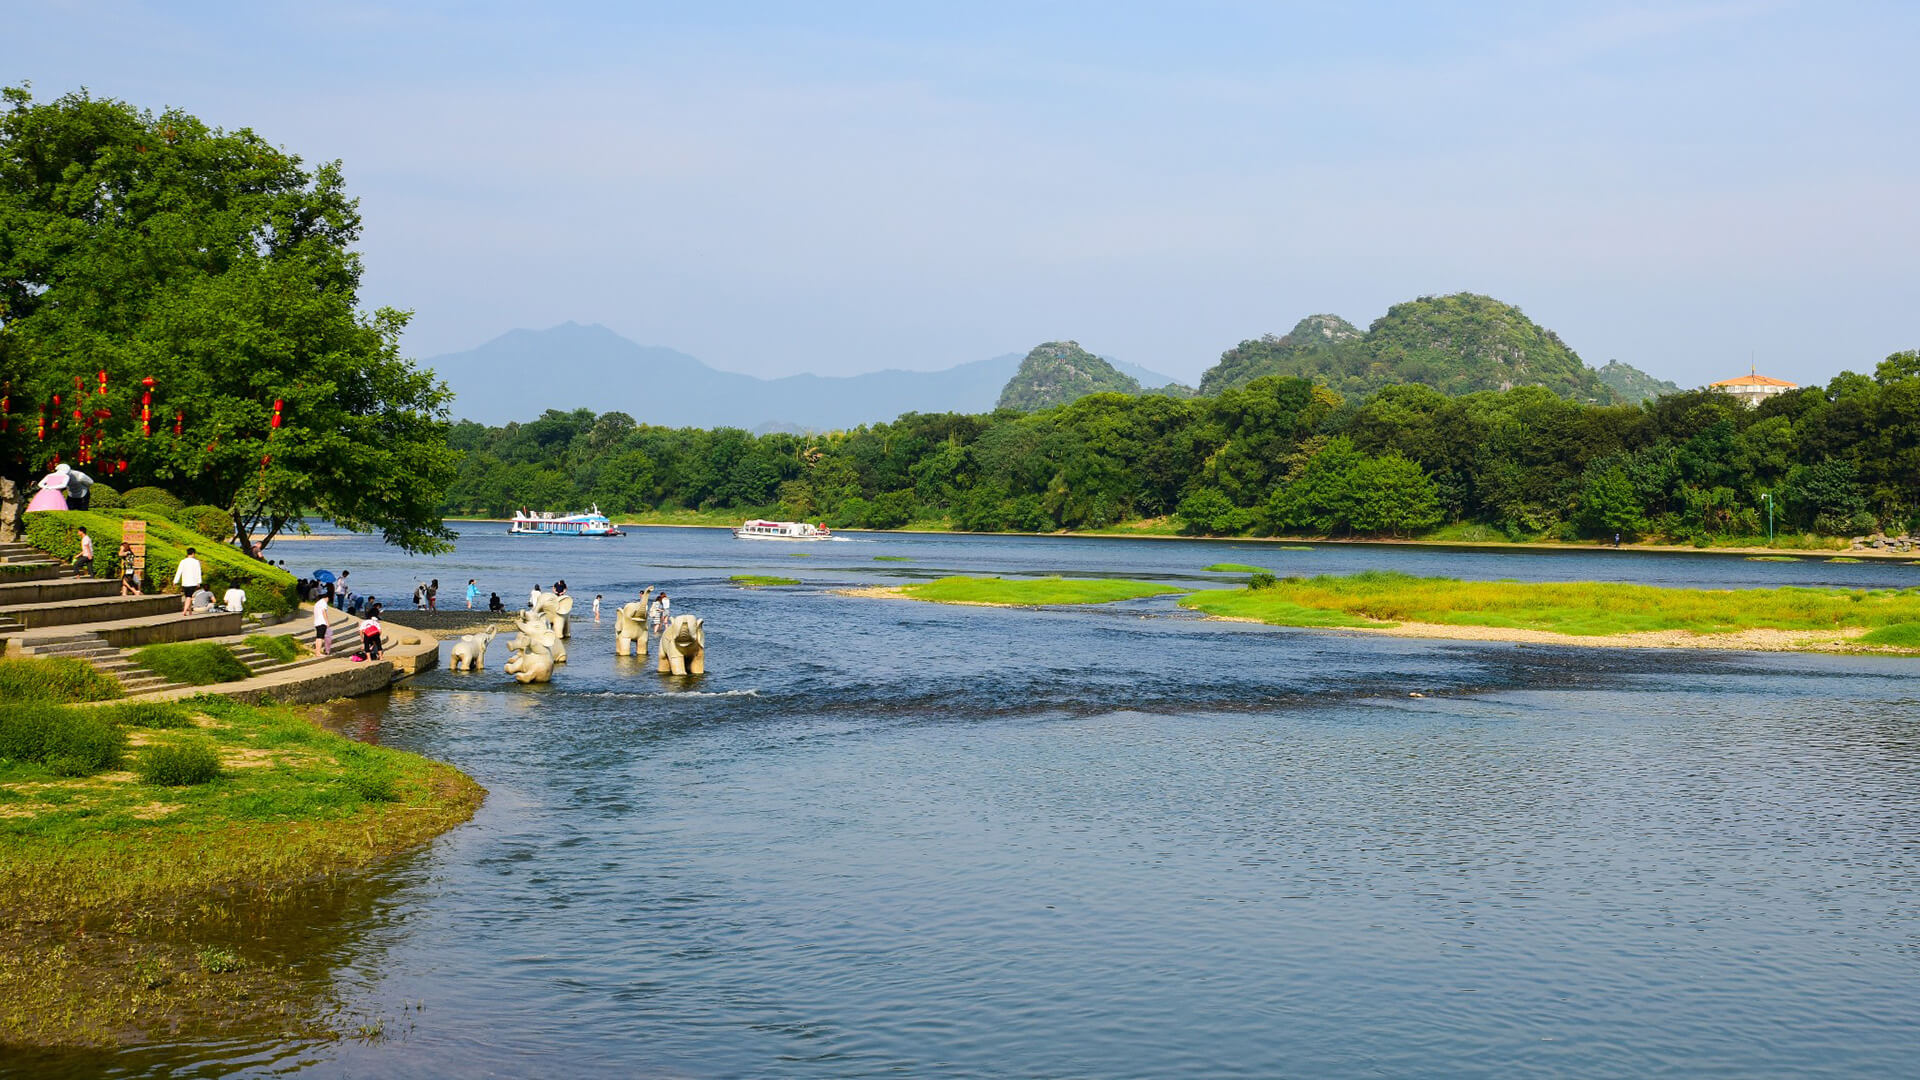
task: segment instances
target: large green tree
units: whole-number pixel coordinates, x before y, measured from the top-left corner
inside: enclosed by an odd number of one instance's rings
[[[440,550],[450,537],[437,511],[459,460],[447,442],[445,387],[401,357],[398,342],[408,314],[388,308],[363,313],[358,304],[360,215],[336,161],[312,168],[248,130],[222,131],[178,110],[154,113],[80,92],[41,104],[24,88],[4,88],[0,96],[0,374],[8,408],[0,442],[0,472],[19,489],[58,457],[114,484],[161,484],[187,500],[227,508],[239,537],[270,539],[300,517],[322,516],[354,529],[377,530],[404,550]],[[151,393],[151,421],[142,424],[142,395]]]

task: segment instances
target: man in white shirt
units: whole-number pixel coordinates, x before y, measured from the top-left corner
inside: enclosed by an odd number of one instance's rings
[[[172,582],[179,587],[183,602],[182,615],[191,614],[193,593],[203,584],[203,573],[202,566],[196,555],[196,549],[190,547],[177,566]]]
[[[332,631],[328,615],[329,607],[326,595],[320,594],[314,601],[313,616],[315,635],[314,642],[316,655],[323,657],[330,655]]]
[[[243,612],[246,599],[246,592],[236,584],[224,592],[222,600],[224,608],[230,612]]]

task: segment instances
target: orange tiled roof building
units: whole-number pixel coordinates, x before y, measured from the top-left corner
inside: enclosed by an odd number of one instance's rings
[[[1727,393],[1739,399],[1749,407],[1754,407],[1768,398],[1798,388],[1796,383],[1752,373],[1748,375],[1709,384],[1708,388]]]

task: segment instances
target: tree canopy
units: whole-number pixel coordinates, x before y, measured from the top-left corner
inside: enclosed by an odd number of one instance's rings
[[[1835,535],[1920,526],[1920,353],[1900,353],[1880,364],[1872,377],[1845,373],[1828,384],[1779,395],[1754,410],[1718,391],[1671,394],[1642,405],[1584,405],[1537,386],[1450,396],[1420,384],[1390,386],[1354,401],[1299,377],[1267,376],[1211,397],[1188,399],[1101,392],[1034,414],[907,414],[894,421],[816,436],[644,426],[622,413],[551,412],[523,425],[457,424],[452,443],[465,455],[448,509],[499,516],[523,504],[552,509],[595,501],[613,513],[675,508],[732,509],[876,529],[929,520],[977,530],[1094,528],[1163,515],[1193,534],[1414,534],[1444,522],[1484,524],[1516,536],[1657,535],[1694,541],[1764,532],[1762,493],[1772,493],[1783,527]]]
[[[437,512],[459,457],[446,445],[445,388],[398,354],[407,313],[386,307],[367,314],[358,307],[360,216],[337,161],[312,167],[246,129],[222,131],[178,110],[153,113],[81,92],[38,104],[26,88],[6,88],[0,122],[0,365],[5,403],[0,472],[19,485],[61,460],[117,485],[158,483],[188,500],[228,509],[238,536],[273,535],[302,516],[320,515],[352,528],[376,530],[405,550],[438,550],[450,537]]]

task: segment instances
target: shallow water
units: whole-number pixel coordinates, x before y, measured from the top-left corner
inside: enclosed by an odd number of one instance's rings
[[[334,709],[343,730],[459,764],[492,791],[475,822],[366,878],[315,968],[345,1015],[377,1018],[378,1038],[310,1042],[278,1035],[138,1049],[105,1063],[119,1072],[457,1076],[1375,1076],[1895,1075],[1920,1048],[1910,1007],[1920,989],[1920,689],[1913,660],[1455,644],[1203,622],[1162,598],[1089,609],[1017,611],[842,597],[831,589],[948,572],[1110,574],[1206,584],[1211,562],[1246,562],[1288,573],[1384,568],[1485,578],[1634,580],[1711,586],[1920,584],[1920,569],[1886,564],[1773,563],[1604,551],[1545,555],[1337,546],[1292,553],[1266,545],[1088,539],[900,536],[816,545],[745,544],[708,530],[644,529],[616,541],[511,539],[475,526],[456,555],[410,562],[360,538],[285,545],[306,569],[349,566],[361,591],[393,596],[436,574],[449,605],[468,576],[520,603],[529,585],[565,575],[582,604],[604,592],[609,622],[577,619],[568,662],[550,686],[518,687],[500,672],[427,674],[409,688]],[[611,607],[647,583],[669,587],[678,612],[706,618],[711,675],[676,681],[611,655]],[[739,590],[727,574],[773,571],[804,579],[797,589]]]

